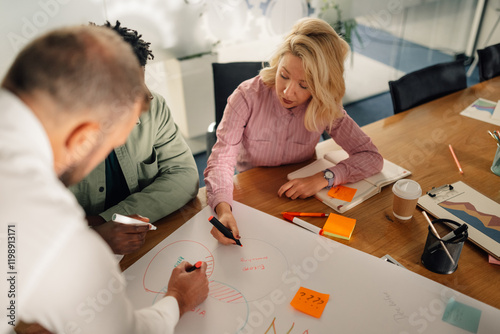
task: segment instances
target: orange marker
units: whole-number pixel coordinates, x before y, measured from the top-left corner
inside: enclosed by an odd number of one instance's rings
[[[191,272],[197,269],[200,269],[202,265],[202,261],[198,261],[197,263],[185,271],[190,272]]]
[[[286,215],[297,216],[295,217],[300,216],[306,217],[304,216],[311,217],[326,217],[330,214],[324,213],[316,213],[298,212],[282,212],[281,214],[283,215],[288,214]]]
[[[464,173],[458,160],[451,145],[452,144],[449,144],[449,148],[452,155],[458,168],[460,173],[463,174],[464,174]]]

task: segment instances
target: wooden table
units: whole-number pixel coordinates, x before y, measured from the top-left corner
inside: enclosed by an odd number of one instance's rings
[[[500,177],[489,171],[496,149],[495,143],[486,131],[497,129],[494,125],[459,115],[462,110],[480,97],[496,101],[500,99],[500,77],[498,77],[410,110],[373,123],[362,128],[370,136],[385,158],[412,171],[410,178],[420,183],[424,192],[435,186],[451,183],[461,180],[495,201],[500,203]],[[348,211],[343,215],[357,219],[357,224],[350,241],[337,240],[345,244],[378,257],[388,254],[412,271],[495,307],[500,309],[500,290],[497,285],[500,278],[500,266],[489,264],[487,254],[469,241],[465,243],[457,270],[449,275],[435,274],[424,268],[420,261],[427,234],[427,222],[417,210],[410,222],[402,223],[395,221],[392,215],[392,195],[391,186],[387,186],[377,195]],[[280,218],[283,211],[333,212],[330,208],[314,198],[294,200],[277,197],[277,190],[286,180],[287,174],[312,161],[299,164],[270,168],[256,168],[234,176],[234,200]],[[157,231],[149,233],[145,245],[139,252],[126,256],[121,263],[123,270],[130,265],[206,206],[206,191],[203,187],[196,198],[181,209],[159,221]],[[459,173],[447,145],[451,143],[464,171],[463,176]],[[303,218],[319,227],[324,223],[324,219]],[[333,143],[328,141],[318,144],[318,151],[323,151]]]

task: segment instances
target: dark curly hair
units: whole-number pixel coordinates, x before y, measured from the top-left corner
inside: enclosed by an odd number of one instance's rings
[[[141,66],[144,67],[146,64],[148,59],[153,60],[154,56],[152,52],[149,48],[151,43],[145,41],[141,39],[142,35],[139,35],[137,31],[121,26],[121,22],[117,20],[115,25],[113,27],[108,20],[103,26],[111,29],[115,31],[128,43],[132,46],[134,52],[138,59]],[[93,22],[91,25],[95,25]]]

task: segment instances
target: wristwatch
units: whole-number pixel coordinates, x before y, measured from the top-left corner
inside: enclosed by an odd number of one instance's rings
[[[324,172],[324,177],[328,182],[328,186],[326,188],[328,189],[332,187],[334,183],[335,176],[333,172],[331,170],[327,169],[325,169]]]

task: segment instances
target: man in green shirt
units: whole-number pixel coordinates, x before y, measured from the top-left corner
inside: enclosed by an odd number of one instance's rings
[[[197,167],[191,152],[173,120],[164,98],[152,92],[149,112],[142,114],[124,145],[118,147],[81,182],[70,188],[85,211],[89,225],[100,234],[116,254],[127,254],[133,252],[142,246],[149,227],[120,224],[110,220],[114,212],[135,217],[147,221],[140,216],[147,217],[153,222],[180,208],[197,195],[199,184]],[[144,42],[136,31],[121,26],[119,21],[113,27],[108,22],[104,25],[118,32],[132,47],[143,69],[148,59],[153,59],[153,54],[149,49],[150,43]]]

